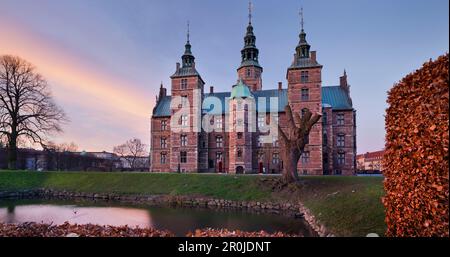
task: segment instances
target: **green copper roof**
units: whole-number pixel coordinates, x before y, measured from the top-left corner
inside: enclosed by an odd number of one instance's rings
[[[232,89],[230,97],[231,99],[238,98],[248,98],[253,97],[252,92],[251,94],[250,90],[247,85],[244,84],[242,80],[240,80],[237,85],[235,85]]]
[[[353,108],[351,100],[343,89],[339,86],[324,86],[322,89],[322,105],[325,107],[330,107],[334,110],[352,110]],[[231,92],[216,92],[214,93],[205,93],[205,101],[203,104],[203,113],[216,114],[224,113],[228,113],[228,100],[231,96]],[[276,89],[271,89],[252,92],[252,97],[255,97],[258,112],[260,110],[259,103],[259,97],[265,97],[266,101],[266,112],[270,112],[270,105],[271,107],[270,98],[273,97],[278,97],[278,112],[284,112],[284,108],[288,103],[288,90],[284,89],[280,90]],[[171,96],[164,96],[157,104],[153,112],[153,117],[167,117],[171,115],[170,105],[171,101]],[[215,110],[219,110],[219,113],[212,112],[215,104],[220,104],[222,107]],[[219,102],[214,101],[208,97],[215,97],[219,99]]]

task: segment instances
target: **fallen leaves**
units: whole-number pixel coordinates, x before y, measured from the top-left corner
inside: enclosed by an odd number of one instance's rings
[[[34,223],[10,224],[6,224],[0,223],[0,237],[78,237],[76,236],[83,237],[171,237],[175,236],[171,232],[167,231],[156,230],[151,228],[133,228],[126,226],[115,227],[111,226],[104,226],[89,224],[85,225],[69,224],[67,222],[61,225],[54,225]]]
[[[186,237],[299,237],[299,235],[286,234],[286,233],[281,232],[269,233],[263,230],[254,232],[248,232],[237,230],[232,231],[225,229],[217,229],[208,228],[204,229],[198,229],[193,232],[189,232]]]
[[[8,224],[0,223],[0,237],[173,237],[174,234],[165,230],[158,230],[150,228],[133,228],[126,226],[115,227],[113,226],[104,226],[89,224],[84,225],[70,224],[67,222],[61,225],[42,224],[29,222],[30,223],[14,224]],[[190,232],[185,236],[190,237],[296,237],[301,236],[281,232],[269,233],[263,230],[255,232],[247,232],[238,230],[216,229],[206,228],[208,229],[198,229],[193,232]]]
[[[447,53],[434,61],[426,62],[422,68],[408,75],[388,92],[388,101],[389,107],[386,112],[386,148],[383,162],[385,179],[384,186],[386,194],[383,200],[386,210],[387,236],[449,236],[449,161],[448,156],[449,134],[449,77],[448,73],[449,57]]]

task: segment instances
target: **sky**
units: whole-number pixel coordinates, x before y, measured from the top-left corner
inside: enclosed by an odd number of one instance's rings
[[[81,151],[111,151],[114,146],[136,137],[148,143],[150,139],[150,117],[161,82],[170,88],[170,75],[174,74],[176,62],[180,62],[186,40],[186,23],[190,21],[190,36],[197,69],[206,83],[205,87],[214,86],[216,91],[229,91],[237,78],[236,70],[240,63],[240,52],[248,20],[248,0],[211,1],[204,0],[0,0],[0,55],[9,54],[17,55],[31,62],[50,84],[55,100],[66,112],[70,120],[64,127],[64,133],[51,138],[57,143],[75,142]],[[357,111],[357,153],[380,150],[384,147],[384,116],[388,89],[406,75],[421,67],[423,63],[449,51],[449,2],[445,0],[339,0],[253,0],[253,23],[257,46],[260,51],[259,61],[263,68],[263,89],[277,88],[278,80],[286,86],[286,70],[292,61],[300,29],[299,8],[303,7],[307,39],[323,67],[322,74],[323,86],[339,85],[339,77],[346,68],[354,107]]]

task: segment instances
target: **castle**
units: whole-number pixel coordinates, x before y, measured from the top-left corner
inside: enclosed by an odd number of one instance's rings
[[[159,94],[151,118],[151,161],[150,170],[154,172],[180,172],[243,173],[281,173],[283,165],[280,153],[278,135],[272,124],[279,124],[283,130],[286,121],[284,107],[289,103],[293,111],[301,115],[307,107],[312,113],[322,113],[322,118],[311,130],[304,152],[298,164],[299,173],[305,175],[354,175],[356,168],[356,112],[352,105],[346,71],[340,78],[340,84],[336,86],[322,86],[321,72],[323,67],[317,60],[316,51],[310,51],[303,25],[303,15],[299,42],[295,50],[293,62],[287,70],[287,88],[283,88],[282,82],[278,82],[278,88],[263,90],[262,76],[263,68],[258,61],[259,54],[250,14],[244,44],[241,63],[237,70],[238,83],[231,87],[231,92],[214,92],[213,86],[206,94],[205,83],[197,69],[189,38],[189,30],[181,65],[177,63],[175,72],[171,77],[171,95],[167,95],[167,89],[161,84]]]

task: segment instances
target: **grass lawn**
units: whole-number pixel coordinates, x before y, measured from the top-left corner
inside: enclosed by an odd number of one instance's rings
[[[0,191],[7,191],[42,188],[80,192],[134,194],[147,194],[198,195],[231,200],[262,201],[300,201],[313,212],[317,219],[336,235],[343,236],[365,236],[369,233],[377,233],[382,236],[385,230],[384,217],[384,210],[381,202],[381,198],[384,192],[381,177],[353,177],[313,176],[301,177],[302,181],[301,185],[297,187],[290,187],[279,190],[272,189],[279,177],[266,176],[244,175],[186,174],[127,173],[79,172],[37,172],[15,171],[0,171]]]

